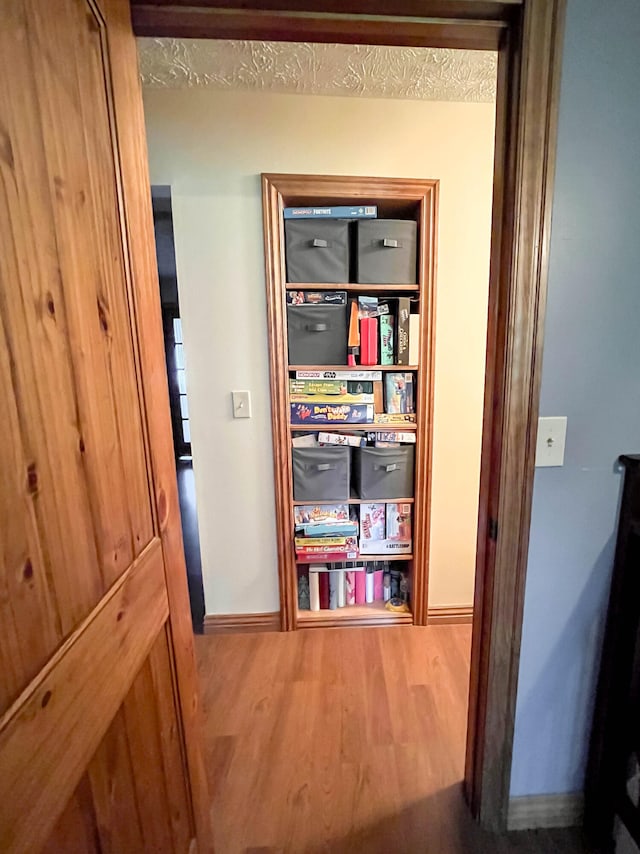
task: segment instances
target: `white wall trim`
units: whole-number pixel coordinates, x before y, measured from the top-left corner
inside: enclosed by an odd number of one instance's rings
[[[548,828],[556,828],[577,826],[582,823],[584,808],[584,800],[582,792],[516,797],[510,799],[508,814],[508,830],[518,830]]]

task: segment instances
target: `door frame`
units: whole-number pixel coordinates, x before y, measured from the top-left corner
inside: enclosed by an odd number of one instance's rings
[[[533,483],[554,174],[561,52],[566,0],[397,0],[391,13],[387,0],[210,0],[174,2],[131,0],[134,33],[139,36],[358,43],[499,51],[487,351],[473,633],[465,779],[465,791],[473,813],[486,828],[506,830]]]

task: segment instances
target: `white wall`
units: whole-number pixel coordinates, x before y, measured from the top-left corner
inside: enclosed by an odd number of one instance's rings
[[[146,90],[144,94],[152,184],[171,184],[179,288],[185,340],[194,463],[207,614],[277,611],[278,603],[260,183],[260,172],[287,172],[435,178],[441,180],[437,311],[435,417],[430,605],[456,605],[472,603],[485,351],[494,121],[494,105],[229,92],[210,89]],[[253,403],[252,420],[232,419],[230,390],[250,389]]]

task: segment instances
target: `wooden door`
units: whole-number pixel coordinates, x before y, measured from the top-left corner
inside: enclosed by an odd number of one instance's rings
[[[0,15],[0,568],[0,845],[2,852],[184,852],[209,850],[207,793],[197,734],[197,694],[172,445],[144,133],[135,44],[125,0],[3,0]]]

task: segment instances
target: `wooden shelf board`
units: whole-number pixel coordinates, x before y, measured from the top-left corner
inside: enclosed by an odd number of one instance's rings
[[[363,563],[375,561],[408,561],[413,560],[414,556],[412,553],[396,554],[384,554],[380,555],[372,554],[359,554],[358,559],[350,559],[345,557],[344,561],[336,560],[327,561],[323,560],[323,556],[321,553],[314,555],[314,562],[321,563],[327,562],[332,563],[348,562],[351,563]],[[299,561],[294,558],[297,565],[304,566],[310,565],[308,561]]]
[[[349,371],[386,371],[409,372],[417,372],[420,368],[416,365],[357,365],[353,366],[345,365],[288,365],[288,372],[299,371],[328,371],[332,372]]]
[[[414,423],[400,424],[384,424],[366,423],[364,424],[323,424],[289,425],[290,430],[295,431],[320,432],[334,431],[365,432],[398,431],[396,432],[416,431],[418,426]]]
[[[286,290],[341,290],[351,292],[371,293],[372,294],[391,291],[394,292],[417,292],[421,289],[419,284],[373,284],[351,283],[285,283]]]
[[[355,605],[331,610],[309,611],[297,610],[297,623],[299,627],[315,627],[322,628],[365,625],[411,625],[413,621],[412,613],[403,613],[388,611],[384,606],[384,602],[375,602],[365,605]]]
[[[297,501],[292,499],[293,506],[314,506],[333,503],[345,503],[357,505],[375,503],[414,503],[415,499],[414,498],[382,499],[374,499],[376,500],[353,498],[353,497],[345,501],[334,502],[322,501]]]

